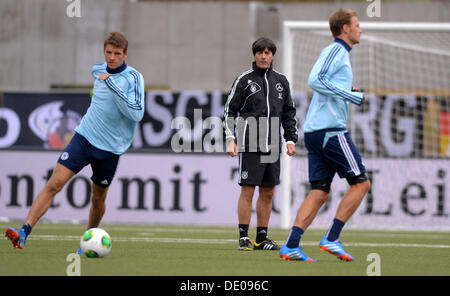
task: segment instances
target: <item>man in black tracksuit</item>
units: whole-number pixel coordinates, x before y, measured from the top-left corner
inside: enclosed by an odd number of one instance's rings
[[[283,126],[288,156],[295,154],[295,144],[298,140],[296,121],[296,110],[291,97],[289,83],[286,77],[272,69],[272,61],[276,51],[276,47],[272,40],[263,37],[253,42],[252,49],[255,60],[251,69],[240,75],[235,81],[225,104],[224,117],[224,126],[227,143],[227,153],[233,157],[239,155],[239,183],[241,190],[238,206],[239,234],[240,232],[239,250],[279,250],[279,246],[267,236],[268,225],[272,207],[272,202],[275,186],[279,184],[281,139],[280,134],[280,127]],[[248,231],[252,210],[252,201],[256,185],[259,187],[259,196],[256,204],[257,220],[257,233],[256,240],[253,246],[248,237]]]

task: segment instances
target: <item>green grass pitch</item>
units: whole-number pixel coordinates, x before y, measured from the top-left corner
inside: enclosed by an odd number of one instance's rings
[[[303,236],[301,245],[306,253],[317,260],[317,263],[284,261],[280,259],[277,251],[237,251],[237,227],[223,227],[148,225],[104,225],[100,226],[108,231],[112,238],[112,251],[107,257],[99,259],[91,259],[81,255],[80,268],[81,275],[91,276],[108,275],[185,276],[325,276],[348,275],[364,277],[373,262],[369,254],[374,253],[379,254],[379,270],[381,275],[390,276],[430,275],[435,276],[450,275],[450,232],[408,232],[368,231],[344,229],[341,238],[347,251],[355,257],[355,262],[343,262],[319,249],[318,244],[325,231],[310,229]],[[12,275],[64,276],[70,263],[66,257],[71,253],[75,253],[85,225],[57,224],[38,224],[29,238],[23,250],[14,249],[9,241],[4,237],[0,241],[0,276]],[[269,236],[281,245],[285,240],[289,231],[275,228],[270,228]],[[20,226],[16,223],[0,223],[2,233],[7,226]],[[251,226],[250,235],[256,230]]]

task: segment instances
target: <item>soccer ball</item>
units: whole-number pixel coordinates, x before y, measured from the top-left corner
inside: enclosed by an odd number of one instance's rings
[[[104,230],[100,228],[91,228],[86,231],[82,236],[80,241],[80,245],[82,250],[87,257],[92,258],[101,258],[106,256],[111,250],[112,245],[111,238],[108,233]]]

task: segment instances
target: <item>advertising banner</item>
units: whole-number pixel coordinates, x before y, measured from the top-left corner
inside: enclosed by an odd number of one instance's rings
[[[417,97],[413,95],[397,94],[383,95],[367,94],[367,101],[359,107],[351,105],[348,127],[354,141],[363,156],[388,158],[405,157],[412,158],[435,157],[450,157],[450,127],[448,98],[443,97],[437,98]],[[133,151],[175,151],[173,144],[175,140],[181,137],[183,141],[183,152],[224,152],[222,123],[224,108],[228,95],[221,91],[208,92],[200,90],[187,90],[179,92],[164,90],[151,90],[146,93],[145,112],[142,120],[137,126],[131,149]],[[89,93],[55,93],[4,93],[0,110],[0,149],[20,149],[24,148],[58,150],[63,149],[73,135],[73,130],[85,113],[90,103]],[[297,119],[299,130],[298,155],[306,155],[301,127],[305,119],[311,96],[305,93],[293,93],[293,98],[297,111]]]
[[[177,224],[222,225],[237,225],[237,205],[240,188],[238,184],[238,159],[226,155],[198,153],[160,154],[126,153],[121,157],[116,175],[109,189],[106,212],[103,222]],[[450,160],[402,159],[370,159],[365,162],[373,186],[355,214],[347,224],[349,228],[371,229],[450,230],[450,176],[449,172]],[[49,178],[60,152],[31,152],[3,150],[0,154],[0,219],[24,221],[34,199]],[[90,167],[86,167],[66,184],[62,191],[57,194],[50,208],[43,218],[48,221],[87,221],[90,203],[91,171]],[[292,157],[292,195],[291,222],[294,219],[297,209],[310,190],[307,175],[307,160],[303,157]],[[338,205],[348,186],[346,182],[335,176],[328,202],[324,204],[311,228],[328,228],[335,214]],[[280,223],[280,186],[276,188],[270,225],[277,227]],[[255,224],[256,218],[254,213],[251,224]],[[257,189],[253,202],[256,203]]]
[[[23,148],[56,149],[61,149],[66,146],[72,137],[74,128],[78,125],[82,117],[85,113],[90,103],[90,97],[88,93],[4,93],[2,103],[0,110],[0,149],[10,148],[11,149]]]

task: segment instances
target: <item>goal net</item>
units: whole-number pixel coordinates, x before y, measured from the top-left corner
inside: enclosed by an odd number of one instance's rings
[[[348,130],[364,159],[450,159],[450,23],[406,23],[384,22],[361,22],[362,33],[360,43],[354,46],[350,54],[353,73],[353,85],[366,93],[367,101],[360,106],[351,105],[349,112]],[[304,121],[313,91],[307,85],[309,74],[322,49],[333,41],[328,22],[306,22],[286,21],[283,25],[283,69],[291,84],[291,90],[297,106],[297,115],[299,119],[299,142],[296,155],[306,156],[301,126]],[[297,169],[284,157],[283,162],[292,172],[286,170],[282,171],[281,227],[286,228],[292,223],[291,210],[292,200],[291,191],[293,174],[297,174]]]

